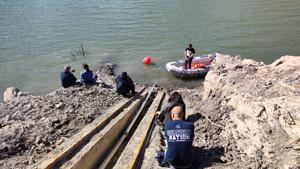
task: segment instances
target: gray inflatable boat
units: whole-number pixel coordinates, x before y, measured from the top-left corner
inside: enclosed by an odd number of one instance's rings
[[[166,67],[167,71],[168,71],[174,75],[181,78],[199,78],[204,77],[207,73],[209,71],[211,62],[217,57],[217,53],[213,53],[211,54],[210,54],[199,56],[194,57],[192,63],[192,69],[185,69],[184,66],[185,60],[183,59],[175,61],[170,62],[166,64]]]

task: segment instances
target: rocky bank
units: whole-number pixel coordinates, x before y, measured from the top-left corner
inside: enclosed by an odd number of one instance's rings
[[[268,65],[248,59],[243,59],[220,54],[212,64],[212,68],[205,78],[204,86],[192,89],[181,88],[177,90],[182,93],[187,106],[188,120],[195,124],[195,137],[194,142],[197,164],[198,168],[226,168],[230,169],[247,168],[285,168],[289,169],[300,168],[300,57],[283,56],[272,64]],[[27,93],[12,89],[4,102],[0,103],[0,168],[24,168],[33,164],[48,152],[55,148],[59,144],[99,116],[109,107],[125,98],[119,97],[113,90],[113,65],[99,67],[98,75],[103,81],[100,86],[60,89],[44,96],[34,96]],[[146,168],[160,168],[156,165],[146,166]],[[151,159],[156,155],[151,153]],[[167,89],[171,91],[175,89]]]
[[[187,107],[187,112],[188,120],[194,123],[195,127],[194,149],[195,153],[195,168],[224,169],[300,169],[300,57],[286,56],[282,57],[273,63],[269,65],[251,60],[219,54],[216,59],[212,64],[212,68],[206,76],[205,81],[203,86],[193,89],[182,88],[177,90],[182,94]],[[153,158],[157,152],[166,149],[162,132],[154,131],[158,133],[152,140],[147,150],[144,159],[142,168],[153,169],[161,168]]]
[[[300,57],[284,56],[269,65],[248,59],[242,59],[225,55],[219,55],[205,79],[203,91],[204,92],[189,94],[195,98],[187,97],[186,99],[189,103],[191,113],[190,120],[194,122],[196,134],[194,144],[196,149],[198,164],[200,168],[271,168],[285,169],[300,168]]]
[[[67,88],[68,89],[61,88],[49,94],[40,96],[35,96],[11,87],[6,90],[4,94],[4,102],[0,103],[0,168],[24,168],[35,163],[47,153],[54,149],[66,139],[76,133],[87,124],[91,122],[105,112],[105,110],[122,100],[127,99],[117,95],[114,89],[113,65],[108,64],[98,68],[96,73],[100,78],[99,85]]]

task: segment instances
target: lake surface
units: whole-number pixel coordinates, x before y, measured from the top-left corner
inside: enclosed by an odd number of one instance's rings
[[[283,55],[300,55],[300,0],[192,0],[186,1],[178,0],[34,0],[0,0],[0,91],[1,97],[6,87],[13,86],[35,94],[43,94],[60,87],[59,74],[63,67],[68,64],[77,69],[76,75],[78,76],[81,69],[80,65],[84,62],[90,64],[93,69],[98,65],[107,62],[112,62],[119,65],[115,72],[127,71],[135,81],[151,84],[157,81],[160,85],[173,87],[178,84],[178,80],[165,71],[165,62],[178,59],[183,57],[183,51],[188,43],[192,43],[198,55],[215,52],[241,56],[269,63]],[[149,66],[144,66],[141,61],[147,54],[153,58],[155,65]],[[79,48],[81,43],[88,52],[86,56],[72,56]],[[179,84],[181,86],[188,86],[199,85],[202,81],[186,81]]]

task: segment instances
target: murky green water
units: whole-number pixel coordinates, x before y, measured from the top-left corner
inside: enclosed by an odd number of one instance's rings
[[[187,43],[193,43],[198,54],[216,52],[242,56],[270,63],[281,55],[300,55],[300,0],[192,0],[186,1],[178,0],[49,0],[0,0],[0,95],[6,87],[13,86],[37,94],[46,93],[59,87],[59,73],[64,65],[69,64],[77,68],[77,76],[80,71],[80,63],[85,62],[94,67],[100,63],[111,62],[119,64],[117,72],[128,71],[133,79],[140,82],[144,81],[150,84],[156,81],[162,85],[175,86],[178,80],[166,72],[164,66],[166,62],[180,58]],[[81,42],[89,52],[86,57],[79,56],[71,58],[71,53],[79,49]],[[146,55],[151,55],[156,65],[144,66],[141,62]],[[198,81],[188,81],[179,85],[193,85],[202,83]]]

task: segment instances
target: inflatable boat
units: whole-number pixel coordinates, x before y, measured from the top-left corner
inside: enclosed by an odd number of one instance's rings
[[[183,78],[197,78],[204,77],[207,73],[209,71],[211,62],[216,58],[217,54],[218,53],[214,53],[210,54],[199,56],[194,57],[192,63],[192,68],[190,69],[185,69],[184,67],[185,59],[174,61],[167,63],[166,66],[167,71],[178,77]]]

